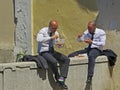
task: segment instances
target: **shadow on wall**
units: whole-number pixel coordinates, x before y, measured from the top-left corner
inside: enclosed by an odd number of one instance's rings
[[[52,71],[49,67],[48,72],[48,76],[46,76],[46,70],[44,69],[39,69],[38,68],[37,73],[42,80],[46,80],[46,77],[48,77],[49,83],[52,89],[55,90],[64,90],[55,82]]]
[[[16,25],[18,21],[16,17],[15,16],[15,0],[13,0],[13,4],[14,14],[14,22]]]
[[[98,11],[97,7],[96,0],[76,0],[78,3],[80,7],[81,8],[85,9],[83,10],[87,9],[91,11]],[[81,6],[82,6],[83,7],[81,7]]]

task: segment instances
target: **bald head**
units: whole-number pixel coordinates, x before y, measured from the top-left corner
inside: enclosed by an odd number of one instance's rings
[[[88,23],[88,30],[90,33],[94,33],[96,28],[96,26],[95,22],[91,21],[89,22]]]
[[[49,25],[56,26],[58,27],[58,24],[56,20],[51,20],[49,23]]]
[[[55,20],[51,20],[49,23],[49,29],[52,30],[50,31],[54,33],[57,29],[58,27],[58,22]]]

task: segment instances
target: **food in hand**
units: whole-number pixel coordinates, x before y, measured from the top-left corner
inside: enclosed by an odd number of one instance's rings
[[[64,44],[62,42],[58,42],[57,45],[60,46]]]

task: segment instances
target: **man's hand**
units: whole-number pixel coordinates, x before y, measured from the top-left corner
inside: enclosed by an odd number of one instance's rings
[[[88,38],[88,39],[85,40],[86,43],[91,44],[92,44],[92,40]]]
[[[64,43],[60,42],[59,42],[56,44],[58,48],[62,48],[60,47],[64,46]]]
[[[56,35],[54,35],[51,37],[53,40],[58,38],[58,36]]]
[[[56,43],[57,46],[63,46],[64,44],[64,43],[59,41],[59,42]]]

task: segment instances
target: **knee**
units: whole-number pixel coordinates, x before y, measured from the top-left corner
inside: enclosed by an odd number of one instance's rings
[[[95,61],[96,57],[94,56],[88,56],[89,61],[92,62],[90,61]]]

